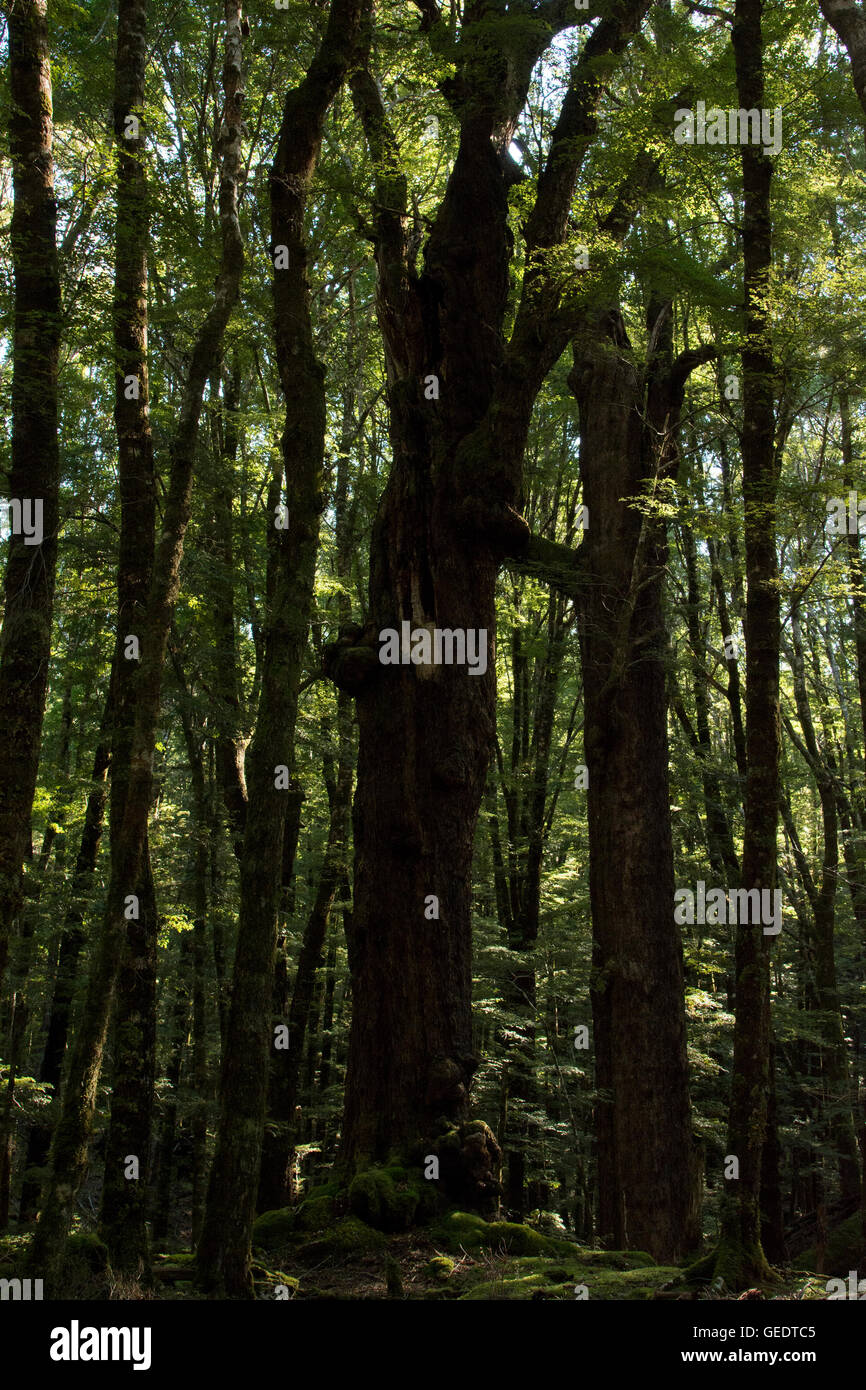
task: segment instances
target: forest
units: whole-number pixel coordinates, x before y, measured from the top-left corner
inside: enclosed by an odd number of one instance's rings
[[[866,13],[864,0],[116,0],[0,0],[0,533],[4,579],[0,661],[0,1297],[4,1300],[224,1300],[821,1301],[866,1298]]]

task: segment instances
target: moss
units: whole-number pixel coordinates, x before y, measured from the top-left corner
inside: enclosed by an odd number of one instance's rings
[[[109,1260],[108,1249],[95,1233],[75,1233],[68,1237],[66,1245],[66,1259],[68,1263],[83,1266],[96,1275],[107,1271]]]
[[[304,1260],[316,1260],[343,1257],[374,1252],[383,1249],[385,1245],[385,1236],[352,1215],[339,1221],[326,1233],[319,1238],[306,1243],[297,1249],[297,1258]]]
[[[590,1264],[594,1267],[601,1267],[616,1270],[622,1270],[654,1267],[657,1263],[649,1253],[641,1251],[612,1251],[579,1249],[579,1257],[582,1264]]]
[[[275,1299],[277,1286],[282,1286],[289,1291],[289,1297],[294,1298],[297,1294],[300,1282],[298,1278],[287,1274],[280,1270],[268,1270],[254,1265],[252,1269],[256,1297],[271,1301]],[[281,1291],[281,1299],[285,1296]]]
[[[389,1255],[386,1259],[386,1288],[388,1297],[401,1299],[405,1297],[401,1271],[398,1262]]]
[[[295,1230],[307,1232],[324,1230],[333,1224],[336,1218],[335,1201],[334,1196],[317,1194],[304,1201],[297,1210],[295,1218]]]
[[[495,1222],[488,1225],[496,1244],[503,1243],[508,1252],[517,1255],[533,1255],[567,1253],[573,1248],[570,1242],[547,1236],[529,1226],[506,1222]]]
[[[573,1253],[576,1248],[571,1242],[546,1236],[530,1227],[508,1222],[488,1222],[473,1213],[454,1211],[434,1227],[432,1234],[437,1244],[442,1244],[448,1249],[458,1253],[461,1248],[467,1251],[487,1248],[494,1250],[503,1248],[510,1254],[517,1256],[540,1255],[561,1255]]]
[[[277,1249],[288,1243],[295,1231],[296,1213],[294,1209],[282,1208],[263,1213],[255,1221],[252,1228],[252,1247],[267,1250]]]
[[[488,1225],[479,1215],[460,1211],[452,1211],[432,1229],[431,1235],[435,1243],[459,1254],[460,1249],[481,1249],[487,1237]]]
[[[435,1283],[446,1283],[452,1275],[455,1268],[455,1261],[448,1256],[438,1255],[432,1259],[424,1266],[422,1273],[424,1277]]]
[[[0,1237],[0,1277],[16,1277],[15,1271],[19,1269],[23,1271],[27,1263],[27,1252],[30,1241],[30,1234],[22,1235],[7,1235]]]
[[[502,1261],[499,1266],[479,1265],[465,1273],[461,1299],[466,1301],[531,1300],[574,1301],[576,1285],[585,1285],[590,1301],[638,1301],[650,1299],[656,1290],[678,1273],[678,1269],[644,1264],[646,1257],[637,1252],[640,1261],[632,1268],[615,1269],[583,1257],[605,1252],[580,1252],[580,1258],[568,1263],[537,1258],[521,1258]],[[630,1251],[620,1256],[628,1260]]]
[[[346,1184],[338,1179],[334,1179],[326,1183],[316,1185],[304,1193],[304,1200],[314,1199],[327,1196],[328,1197],[337,1198],[345,1193]]]
[[[766,1284],[774,1282],[775,1277],[759,1244],[748,1244],[737,1238],[723,1236],[716,1251],[713,1286],[720,1282],[729,1290],[736,1292],[755,1284]]]
[[[534,1292],[543,1286],[541,1275],[519,1276],[496,1278],[480,1284],[461,1296],[461,1301],[529,1300]]]
[[[434,1215],[439,1200],[419,1171],[394,1165],[386,1167],[371,1167],[359,1173],[353,1178],[348,1191],[348,1203],[350,1212],[369,1225],[379,1230],[391,1233],[409,1230],[414,1224],[423,1224]]]

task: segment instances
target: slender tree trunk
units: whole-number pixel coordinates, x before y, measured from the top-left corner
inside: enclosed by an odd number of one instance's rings
[[[816,780],[821,806],[824,846],[820,886],[816,888],[804,862],[804,884],[813,914],[809,932],[814,976],[814,1008],[818,1034],[821,1038],[820,1065],[824,1081],[823,1106],[828,1110],[827,1141],[836,1152],[843,1198],[850,1199],[860,1191],[860,1176],[844,1022],[838,993],[835,951],[835,904],[839,861],[837,800],[833,776],[817,743],[807,692],[799,605],[794,603],[791,616],[792,666],[795,700],[803,736],[801,748]]]
[[[207,998],[206,989],[207,925],[205,917],[197,914],[193,930],[192,1078],[197,1100],[192,1122],[193,1158],[192,1209],[192,1243],[196,1246],[202,1230],[206,1192],[207,1126],[209,1104],[212,1089],[207,1046]]]
[[[137,889],[139,916],[127,924],[126,947],[117,976],[112,1036],[113,1067],[111,1086],[111,1102],[99,1227],[114,1271],[151,1283],[147,1227],[149,1170],[154,1097],[156,1034],[156,945],[158,922],[156,897],[146,840]]]
[[[107,778],[111,755],[111,733],[113,689],[110,685],[105,705],[93,765],[91,783],[66,913],[64,919],[44,1050],[38,1079],[50,1087],[52,1102],[46,1122],[33,1124],[28,1139],[19,1220],[23,1223],[34,1219],[39,1203],[43,1170],[47,1163],[63,1065],[70,1031],[73,1005],[78,977],[78,962],[85,943],[85,905],[91,893],[102,836],[107,795]]]
[[[333,1067],[333,1033],[335,1017],[334,1000],[336,981],[337,935],[338,927],[331,925],[325,972],[325,988],[322,1023],[322,1044],[320,1057],[319,1092],[324,1103],[330,1086]],[[329,1151],[332,1143],[332,1121],[328,1113],[323,1130],[322,1148]],[[345,872],[339,890],[340,900],[344,905],[348,897],[348,882]]]
[[[44,834],[37,867],[29,887],[27,900],[21,914],[20,929],[12,955],[8,979],[10,1002],[8,1026],[3,1053],[8,1069],[5,1088],[0,1099],[0,1232],[8,1227],[15,1146],[15,1092],[17,1077],[23,1067],[30,1010],[26,994],[26,984],[30,970],[37,919],[36,913],[52,848],[57,836],[57,829],[50,819]]]
[[[22,868],[29,853],[31,813],[36,784],[49,666],[57,549],[59,469],[57,380],[60,332],[60,306],[54,185],[52,91],[46,22],[47,0],[16,0],[3,6],[8,15],[10,142],[14,195],[11,236],[14,283],[12,422],[10,498],[22,508],[18,524],[14,512],[4,584],[4,612],[0,641],[0,900],[0,991],[7,963],[11,926],[22,901]]]
[[[116,216],[114,331],[115,355],[115,410],[121,514],[118,572],[118,622],[114,663],[116,686],[110,808],[111,861],[116,862],[129,788],[138,688],[138,661],[127,659],[127,637],[140,641],[153,567],[156,505],[152,436],[149,415],[149,371],[147,362],[149,209],[144,125],[148,0],[119,0],[113,119],[118,161]],[[134,892],[138,907],[127,920],[115,999],[112,1094],[100,1223],[113,1268],[135,1277],[147,1270],[146,1198],[154,1074],[155,1020],[156,900],[146,849]],[[139,1164],[139,1176],[126,1177],[132,1159]]]
[[[775,1048],[771,1037],[769,1068],[769,1082],[766,1139],[762,1160],[760,1205],[762,1214],[761,1233],[762,1246],[769,1260],[779,1262],[784,1260],[786,1253],[782,1202],[781,1167],[782,1152],[779,1139],[775,1052]]]
[[[774,363],[769,338],[769,317],[765,302],[772,262],[770,196],[773,164],[760,146],[741,146],[744,194],[743,226],[746,345],[741,356],[744,380],[742,449],[745,516],[746,614],[746,742],[747,766],[742,887],[773,892],[776,884],[777,828],[780,789],[779,678],[780,614],[775,526],[778,461],[774,445]],[[736,1012],[727,1153],[738,1160],[738,1177],[725,1177],[725,1203],[715,1272],[732,1288],[771,1274],[761,1244],[761,1158],[766,1129],[769,1080],[770,1028],[769,939],[760,923],[739,923],[735,934]],[[762,0],[736,0],[733,43],[741,107],[764,108]]]
[[[338,692],[339,760],[336,776],[332,757],[326,759],[325,774],[330,806],[329,830],[315,900],[306,925],[296,973],[288,1021],[288,1049],[274,1050],[271,1063],[268,1113],[271,1121],[263,1145],[257,1204],[260,1212],[285,1205],[289,1199],[289,1180],[297,1134],[295,1124],[295,1108],[298,1099],[301,1059],[308,1032],[316,972],[321,963],[321,956],[333,904],[339,884],[345,878],[349,811],[351,798],[352,767],[350,759],[351,741],[348,696]]]
[[[301,669],[307,644],[318,544],[326,418],[323,368],[314,354],[304,221],[307,194],[317,163],[325,118],[355,51],[361,0],[333,0],[325,37],[303,83],[287,95],[270,185],[277,357],[286,409],[282,446],[289,496],[288,527],[275,526],[281,515],[269,516],[272,587],[270,591],[262,684],[255,732],[246,756],[248,804],[240,874],[241,904],[230,1013],[222,1067],[217,1141],[198,1256],[201,1285],[214,1295],[252,1297],[250,1235],[254,1214],[266,1110],[269,1052],[274,1043],[270,1023],[277,922],[287,810],[283,768],[291,771]]]
[[[174,964],[177,974],[175,992],[169,1027],[170,1051],[166,1072],[169,1088],[162,1115],[156,1152],[154,1179],[154,1203],[152,1219],[154,1243],[164,1240],[169,1231],[172,1183],[174,1170],[173,1153],[176,1137],[180,1078],[184,1052],[189,1033],[190,993],[188,974],[194,943],[187,932],[180,936]]]
[[[691,527],[686,523],[681,530],[686,562],[688,594],[687,622],[693,667],[692,689],[695,708],[696,737],[695,750],[700,761],[706,820],[706,832],[710,864],[717,882],[735,882],[739,876],[740,868],[735,849],[729,821],[722,798],[721,780],[713,765],[713,752],[710,728],[710,707],[706,667],[706,653],[701,624],[696,545]]]
[[[87,1168],[87,1151],[111,1001],[128,920],[128,898],[142,871],[153,782],[153,763],[165,656],[178,588],[184,536],[189,518],[192,482],[203,393],[219,359],[224,332],[239,292],[244,256],[237,211],[237,185],[240,169],[242,87],[240,11],[238,0],[225,0],[226,38],[223,77],[226,105],[221,136],[222,160],[220,207],[222,262],[211,308],[197,334],[171,448],[170,482],[143,629],[129,776],[122,825],[113,854],[103,931],[98,944],[64,1096],[63,1112],[52,1142],[52,1178],[47,1199],[30,1250],[31,1268],[46,1279],[49,1290],[56,1280],[76,1196]]]
[[[213,590],[215,720],[217,732],[216,748],[218,777],[237,856],[241,853],[246,813],[246,790],[243,768],[244,746],[241,728],[241,689],[237,658],[234,592],[235,585],[232,501],[235,492],[234,475],[240,434],[239,421],[241,374],[236,352],[231,370],[224,378],[221,430],[216,431],[217,474],[215,492],[215,572]]]
[[[516,628],[512,645],[515,692],[510,788],[503,789],[513,809],[510,819],[511,858],[510,899],[515,909],[507,915],[506,940],[509,950],[522,956],[520,963],[509,969],[504,1001],[511,1015],[520,1018],[520,1038],[513,1038],[510,1047],[509,1087],[510,1125],[498,1138],[505,1154],[507,1177],[505,1201],[512,1216],[519,1220],[526,1208],[526,1160],[538,1127],[526,1120],[526,1112],[537,1107],[536,1064],[536,977],[534,956],[539,930],[542,861],[547,832],[546,820],[550,751],[564,643],[563,596],[552,591],[548,597],[546,650],[533,665],[522,649],[522,632]]]
[[[175,644],[170,652],[180,694],[180,708],[192,785],[193,842],[191,872],[192,885],[191,904],[193,913],[192,954],[192,1083],[196,1098],[192,1122],[193,1171],[192,1218],[193,1242],[197,1240],[202,1224],[205,1198],[207,1121],[210,1093],[207,1041],[207,1018],[205,964],[207,952],[208,892],[209,854],[218,836],[218,818],[215,813],[213,777],[209,790],[201,746],[202,736],[194,724],[194,704]],[[215,894],[212,894],[212,917],[215,921]]]

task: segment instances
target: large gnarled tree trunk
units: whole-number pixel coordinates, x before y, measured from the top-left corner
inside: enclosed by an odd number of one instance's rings
[[[528,225],[525,288],[510,343],[504,337],[511,241],[507,220],[512,165],[507,152],[535,59],[551,36],[497,25],[479,4],[465,8],[454,102],[460,121],[460,148],[418,273],[406,239],[406,191],[397,145],[369,71],[361,70],[351,84],[376,170],[375,220],[380,312],[388,368],[393,464],[371,538],[370,621],[364,632],[346,633],[331,655],[334,678],[356,696],[361,745],[354,816],[356,850],[354,908],[348,942],[354,1000],[341,1157],[354,1168],[396,1154],[440,1153],[442,1184],[459,1199],[482,1207],[495,1201],[499,1149],[482,1123],[465,1126],[473,1067],[471,1015],[471,861],[474,832],[495,726],[494,591],[497,570],[506,557],[558,549],[533,542],[519,513],[522,456],[535,395],[575,326],[547,264],[547,252],[564,241],[577,171],[595,132],[600,70],[623,51],[647,7],[631,3],[597,25],[576,64]],[[487,670],[471,673],[466,666],[380,664],[380,634],[407,621],[412,629],[463,629],[487,636]]]

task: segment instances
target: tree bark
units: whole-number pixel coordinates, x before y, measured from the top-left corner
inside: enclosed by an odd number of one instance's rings
[[[33,1125],[28,1136],[24,1180],[19,1210],[19,1222],[32,1221],[36,1214],[43,1184],[41,1171],[47,1163],[64,1059],[71,1026],[72,1010],[78,978],[78,961],[86,940],[84,910],[91,891],[102,838],[111,750],[112,690],[110,685],[104,708],[81,835],[60,942],[57,970],[51,1000],[47,1033],[38,1079],[51,1087],[52,1103],[46,1123]]]
[[[345,635],[330,655],[331,674],[356,697],[360,742],[354,815],[355,877],[349,949],[353,1007],[341,1156],[354,1169],[389,1156],[435,1152],[443,1125],[450,1132],[441,1152],[442,1186],[460,1201],[484,1208],[497,1201],[499,1152],[492,1133],[479,1122],[465,1130],[474,1057],[471,1012],[471,872],[473,837],[495,730],[495,580],[503,558],[528,547],[528,526],[519,514],[523,450],[534,400],[546,374],[568,342],[569,322],[548,279],[547,251],[564,240],[577,170],[595,133],[600,69],[624,51],[647,6],[627,3],[595,28],[572,75],[527,229],[527,274],[510,344],[503,337],[511,248],[507,196],[514,169],[507,155],[535,62],[552,35],[529,25],[519,37],[473,4],[464,14],[453,104],[461,124],[458,153],[424,253],[424,270],[418,273],[407,237],[407,186],[396,141],[368,67],[358,67],[351,86],[376,171],[374,227],[380,325],[385,343],[393,462],[372,534],[368,627]],[[400,629],[404,620],[413,628],[448,628],[485,634],[488,657],[485,673],[445,665],[383,666],[377,649],[383,629]]]
[[[270,1024],[277,922],[287,811],[285,791],[277,788],[277,768],[293,768],[298,695],[312,602],[321,509],[325,429],[324,371],[314,352],[304,223],[308,190],[317,164],[325,118],[354,55],[362,0],[333,0],[323,41],[303,83],[287,95],[270,185],[272,246],[275,266],[273,286],[277,357],[286,409],[282,446],[290,503],[288,528],[277,530],[273,513],[269,518],[270,577],[263,675],[256,728],[246,756],[247,810],[244,843],[240,866],[241,904],[228,1030],[222,1065],[218,1134],[197,1261],[201,1286],[214,1296],[252,1297],[250,1234],[254,1215],[266,1108],[269,1052],[274,1040]]]
[[[211,308],[197,334],[184,387],[177,428],[172,438],[169,488],[143,628],[129,777],[122,823],[113,855],[104,925],[97,949],[64,1096],[63,1111],[52,1144],[52,1177],[48,1197],[29,1251],[30,1266],[46,1279],[49,1290],[56,1282],[76,1195],[87,1168],[87,1152],[110,1007],[127,923],[127,899],[142,870],[153,781],[153,762],[165,656],[178,588],[180,564],[188,519],[199,422],[204,390],[218,363],[224,333],[239,291],[244,255],[237,211],[237,186],[240,169],[242,90],[240,6],[237,0],[225,0],[226,35],[223,77],[226,105],[221,141],[220,221],[222,237],[222,261]]]
[[[855,0],[819,0],[821,12],[837,34],[849,55],[853,83],[861,105],[866,116],[866,14]]]
[[[241,855],[246,814],[246,787],[244,777],[244,740],[241,728],[242,714],[241,682],[238,668],[234,592],[235,583],[232,502],[234,491],[234,474],[240,434],[239,421],[241,374],[236,352],[230,373],[223,375],[223,408],[220,429],[215,430],[215,461],[217,472],[214,494],[215,530],[215,571],[213,587],[214,664],[213,674],[215,705],[217,771],[236,855]]]
[[[761,147],[744,144],[741,149],[744,196],[743,231],[746,345],[742,353],[743,385],[742,463],[745,516],[746,620],[746,753],[747,759],[742,887],[774,891],[776,882],[777,828],[780,791],[779,674],[780,612],[775,528],[778,461],[775,446],[774,393],[775,372],[766,303],[772,260],[770,197],[773,165]],[[726,1177],[721,1237],[715,1271],[732,1289],[771,1274],[761,1243],[761,1159],[767,1120],[770,1043],[769,939],[760,923],[738,923],[735,944],[736,1010],[727,1153],[739,1159],[739,1177]],[[740,105],[746,109],[764,107],[762,0],[737,0],[732,34]]]
[[[28,544],[22,527],[11,534],[4,584],[4,612],[0,641],[0,840],[0,990],[8,958],[11,927],[22,900],[24,862],[30,852],[30,822],[38,770],[43,717],[47,691],[57,551],[59,477],[57,380],[60,336],[60,303],[54,185],[52,92],[46,20],[47,0],[18,0],[4,5],[8,18],[10,113],[9,133],[14,195],[11,235],[14,283],[12,422],[10,497],[19,501],[26,523],[28,502],[35,527],[32,538],[39,544]]]
[[[130,779],[138,684],[138,662],[125,659],[127,636],[140,637],[153,569],[156,509],[153,446],[149,414],[147,254],[150,234],[144,121],[148,0],[119,0],[113,117],[118,164],[116,208],[114,329],[115,361],[115,408],[121,517],[117,581],[118,617],[114,663],[115,696],[110,809],[111,861],[116,862]],[[135,1277],[147,1269],[146,1196],[155,1063],[155,973],[157,917],[153,878],[145,849],[142,869],[134,885],[139,911],[126,925],[115,998],[112,1094],[100,1223],[113,1268]],[[141,1175],[137,1180],[124,1177],[129,1156],[138,1159]]]
[[[584,694],[593,943],[593,1039],[598,1097],[595,1115],[599,1193],[598,1232],[616,1248],[635,1245],[661,1259],[676,1259],[697,1241],[694,1195],[696,1180],[688,1094],[681,940],[673,915],[674,883],[670,807],[662,597],[666,549],[664,525],[651,511],[656,481],[676,468],[674,438],[684,379],[675,382],[670,356],[670,305],[652,302],[647,326],[652,346],[645,370],[636,367],[619,313],[609,312],[575,344],[575,367],[569,379],[580,409],[580,470],[590,525],[582,543],[584,580],[579,595]],[[649,511],[628,501],[645,494]]]
[[[839,855],[838,814],[833,775],[817,743],[807,691],[799,603],[792,604],[790,664],[792,668],[795,700],[804,742],[799,746],[816,780],[821,806],[824,842],[821,881],[817,888],[805,863],[804,886],[812,913],[809,932],[814,979],[813,1009],[816,1016],[816,1031],[821,1039],[820,1064],[825,1083],[822,1105],[830,1111],[826,1124],[828,1145],[837,1154],[842,1198],[850,1199],[860,1193],[860,1174],[845,1031],[838,990],[835,951],[835,909]]]
[[[308,918],[298,961],[288,1020],[288,1048],[273,1052],[271,1063],[268,1112],[270,1123],[264,1137],[257,1201],[258,1211],[264,1211],[285,1205],[290,1199],[290,1175],[297,1136],[294,1120],[298,1097],[301,1060],[310,1018],[314,983],[337,890],[346,873],[346,857],[352,778],[349,700],[343,692],[338,692],[338,765],[336,769],[331,754],[325,758],[325,773],[330,809],[328,836],[314,903]]]

